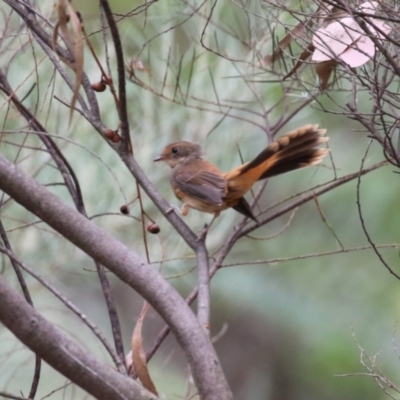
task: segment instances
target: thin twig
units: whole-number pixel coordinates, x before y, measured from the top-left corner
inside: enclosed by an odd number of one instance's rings
[[[358,174],[357,181],[357,207],[362,228],[366,236],[368,241],[372,247],[375,253],[381,262],[390,273],[398,279],[400,280],[400,276],[395,272],[383,258],[378,249],[367,230],[361,208],[360,193],[361,179],[364,163],[368,154],[372,141],[370,141],[366,152],[361,162],[360,170]]]

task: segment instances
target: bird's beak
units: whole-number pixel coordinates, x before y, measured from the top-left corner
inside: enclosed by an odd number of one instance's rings
[[[161,161],[165,158],[164,157],[163,155],[160,155],[153,160],[155,162]]]

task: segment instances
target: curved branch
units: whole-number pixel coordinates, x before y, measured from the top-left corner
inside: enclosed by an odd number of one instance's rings
[[[399,274],[395,272],[385,260],[379,251],[376,244],[373,241],[366,227],[365,221],[363,215],[361,205],[360,194],[361,178],[364,165],[367,156],[372,143],[372,139],[368,146],[365,154],[361,162],[360,171],[357,178],[357,200],[356,200],[358,212],[363,232],[364,232],[369,243],[377,256],[381,262],[390,273],[395,277],[400,280]]]
[[[231,399],[232,395],[227,384],[218,359],[210,341],[191,310],[182,298],[176,291],[159,273],[145,262],[134,252],[96,226],[76,211],[72,209],[5,158],[0,155],[0,188],[17,202],[36,215],[71,242],[97,261],[102,264],[144,297],[170,326],[187,357],[195,383],[202,399],[211,400]],[[30,335],[24,336],[24,341],[27,345],[37,339],[35,331]],[[13,325],[14,329],[18,331],[18,325]]]
[[[109,4],[107,0],[100,0],[100,3],[104,11],[111,33],[114,44],[116,55],[118,75],[118,85],[119,105],[118,110],[121,126],[120,124],[121,134],[123,139],[124,151],[126,152],[133,151],[130,148],[129,125],[127,109],[126,92],[125,72],[124,57],[119,32]]]
[[[0,236],[5,247],[11,254],[7,254],[9,258],[14,270],[21,288],[22,292],[27,303],[33,307],[33,302],[27,285],[21,270],[19,263],[12,257],[12,249],[5,230],[1,218],[0,221]],[[41,358],[35,353],[35,362],[34,375],[30,390],[28,398],[33,400],[36,394],[40,378],[41,370]]]
[[[0,318],[1,322],[15,334],[19,339],[44,360],[52,366],[96,398],[100,400],[129,400],[133,399],[140,400],[157,399],[133,380],[116,372],[113,368],[101,363],[92,355],[78,344],[74,342],[45,319],[6,283],[5,279],[0,276]]]
[[[25,107],[17,97],[10,86],[6,77],[0,69],[0,90],[7,94],[10,100],[36,132],[44,133],[38,135],[48,150],[63,177],[65,184],[79,212],[87,218],[87,215],[79,182],[74,170],[54,141],[47,133],[45,129],[32,113]],[[116,349],[119,355],[122,364],[125,361],[121,330],[115,303],[111,295],[109,288],[109,283],[104,270],[104,267],[97,262],[94,263],[96,267],[108,310]]]

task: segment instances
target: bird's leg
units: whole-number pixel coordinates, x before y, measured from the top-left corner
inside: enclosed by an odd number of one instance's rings
[[[213,217],[210,223],[205,225],[199,232],[199,234],[198,239],[201,240],[205,238],[212,224],[215,220],[220,214],[220,212],[218,211],[216,212],[215,212]]]
[[[182,207],[180,211],[180,212],[182,216],[186,216],[188,214],[189,210],[189,206],[185,203],[183,203]]]
[[[174,205],[170,205],[170,207],[166,210],[166,214],[168,214],[174,211],[178,214],[183,215],[181,216],[185,216],[187,215],[189,211],[189,207],[188,205],[184,203],[181,209],[178,206]]]

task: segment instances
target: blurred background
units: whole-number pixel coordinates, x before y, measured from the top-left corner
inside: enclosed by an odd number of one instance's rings
[[[318,197],[318,204],[329,224],[325,223],[314,200],[260,228],[238,241],[211,283],[212,307],[211,333],[216,336],[215,346],[236,399],[260,400],[345,399],[381,400],[388,397],[369,374],[372,360],[383,374],[396,384],[400,368],[397,350],[400,283],[388,272],[371,249],[355,250],[369,245],[361,226],[357,205],[357,179]],[[142,85],[127,81],[132,144],[137,161],[171,204],[178,205],[169,185],[169,167],[151,162],[167,143],[181,139],[202,143],[207,158],[224,172],[255,156],[268,142],[266,132],[280,117],[307,101],[316,83],[314,75],[304,73],[304,91],[298,85],[289,92],[275,75],[254,67],[256,55],[271,52],[271,32],[267,29],[277,16],[290,25],[290,16],[272,9],[266,2],[221,1],[217,3],[176,0],[153,2],[144,14],[133,11],[143,2],[114,0],[109,2],[117,18],[127,65],[132,60],[140,60],[146,71],[134,70]],[[136,184],[116,154],[77,112],[69,126],[69,110],[53,96],[68,102],[72,96],[38,46],[20,25],[20,19],[1,1],[3,38],[0,55],[0,68],[8,67],[7,76],[21,98],[35,82],[37,86],[23,103],[33,111],[51,133],[79,177],[88,214],[94,222],[146,258],[141,223],[131,216],[140,217],[138,201],[130,206],[131,217],[120,214],[119,208],[136,197]],[[1,212],[14,252],[66,295],[112,340],[107,310],[92,261],[18,205],[10,201]],[[357,123],[341,115],[338,105],[348,102],[345,79],[299,111],[280,131],[279,135],[307,123],[317,123],[327,129],[332,156],[338,177],[359,171],[370,140]],[[386,166],[361,177],[360,198],[363,215],[370,237],[377,245],[399,245],[398,178],[393,166]],[[161,226],[160,235],[147,235],[150,260],[184,296],[196,285],[196,264],[191,251],[144,194],[145,211]],[[39,139],[28,132],[25,123],[2,94],[0,112],[3,134],[0,151],[45,185],[61,181],[58,171],[51,166],[47,153],[38,151]],[[193,392],[184,355],[173,338],[168,337],[148,366],[157,388],[167,399],[180,399]],[[0,390],[27,396],[32,377],[35,357],[3,327],[0,331]],[[36,308],[48,319],[108,363],[110,357],[87,328],[35,280],[26,275]],[[335,178],[330,159],[322,165],[271,179],[259,202],[260,210],[271,207],[270,214],[280,209],[279,203],[300,192]],[[71,2],[81,12],[87,33],[102,64],[110,63],[115,83],[117,79],[113,44],[108,31],[103,36],[102,20],[97,1]],[[109,273],[122,327],[126,351],[144,300]],[[86,399],[91,398],[44,364],[37,398],[64,399]],[[212,256],[223,244],[242,217],[228,209],[213,225],[206,241]],[[119,119],[110,92],[97,93],[104,124],[116,130]],[[144,322],[145,348],[150,348],[163,323],[152,309]],[[195,232],[211,219],[211,215],[191,211],[185,220]],[[379,250],[392,269],[399,270],[399,249],[393,246]],[[85,71],[94,83],[102,77],[88,49],[85,50]],[[383,160],[382,149],[373,143],[365,160],[366,167]],[[2,274],[18,289],[9,261],[2,256]],[[40,5],[41,12],[54,24],[57,18],[52,4]],[[49,186],[50,190],[72,204],[63,186]],[[207,51],[199,41],[204,30],[204,44],[216,52]],[[357,100],[369,108],[367,95]],[[285,32],[277,21],[275,35]]]

